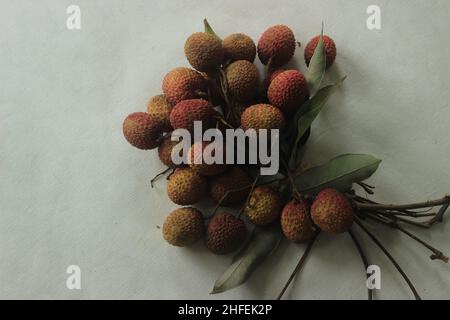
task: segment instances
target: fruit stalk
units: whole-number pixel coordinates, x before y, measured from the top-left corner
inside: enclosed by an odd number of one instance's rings
[[[295,268],[289,278],[285,285],[281,291],[276,300],[280,300],[291,283],[295,276],[304,264],[309,254],[316,239],[320,232],[320,230],[316,230],[311,239],[310,239],[306,248]]]

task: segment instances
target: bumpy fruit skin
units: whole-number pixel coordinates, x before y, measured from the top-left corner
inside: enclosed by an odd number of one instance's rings
[[[256,54],[256,48],[255,44],[252,39],[248,36],[244,34],[240,33],[236,33],[228,36],[224,39],[222,44],[225,51],[225,58],[232,62],[240,60],[246,60],[250,62],[254,61]]]
[[[259,74],[256,66],[252,63],[246,60],[241,60],[234,62],[227,67],[225,71],[229,91],[232,96],[237,100],[243,102],[247,101],[253,98],[257,92],[259,85]]]
[[[176,246],[184,247],[192,244],[201,238],[205,232],[205,228],[202,214],[198,209],[191,207],[186,207],[184,208],[180,208],[173,211],[168,215],[164,222],[162,230],[164,239],[170,244]]]
[[[215,117],[216,113],[211,103],[203,99],[191,99],[179,102],[172,110],[170,117],[170,123],[174,129],[183,128],[193,132],[194,128],[194,121],[202,121],[202,129],[204,130],[215,127],[216,121]]]
[[[276,76],[287,70],[285,69],[277,69],[273,70],[271,69],[267,71],[267,74],[264,80],[263,79],[262,87],[265,93],[267,94],[267,91],[270,84]]]
[[[162,133],[163,133],[163,129],[160,124],[151,117],[148,113],[140,112],[136,112],[131,114],[126,117],[123,123],[123,133],[127,141],[132,145],[137,148],[145,150],[157,148],[159,144],[159,139]]]
[[[243,221],[231,214],[223,213],[225,214],[218,214],[213,217],[209,223],[206,235],[206,246],[212,253],[220,255],[231,253],[241,246],[245,239],[246,235],[246,228]]]
[[[166,97],[171,104],[174,105],[184,100],[197,98],[199,97],[198,92],[207,92],[207,83],[204,77],[199,73],[189,68],[180,67],[172,70],[164,77],[162,85],[163,92]]]
[[[186,57],[193,68],[194,67],[197,71],[205,72],[213,70],[219,66],[223,60],[224,52],[221,41],[212,35],[208,33],[204,32],[199,32],[193,34],[189,37],[185,43],[184,49]]]
[[[164,95],[156,95],[151,98],[147,106],[147,113],[149,113],[154,120],[161,124],[161,126],[165,132],[170,131],[172,128],[170,124],[170,115],[172,108],[172,106],[168,100]]]
[[[179,205],[191,205],[199,201],[206,196],[207,192],[207,179],[189,168],[178,168],[169,178],[167,185],[167,193],[169,198],[175,203]]]
[[[303,199],[299,201],[294,200],[285,205],[282,211],[281,216],[281,225],[283,233],[289,241],[298,242],[302,242],[306,241],[312,237],[313,233],[313,227],[310,219],[309,212],[309,205],[306,200]]]
[[[236,189],[245,188],[245,189],[237,191],[229,192],[225,199],[221,202],[223,206],[239,204],[244,201],[247,197],[249,193],[250,189],[251,180],[247,173],[243,170],[236,166],[231,167],[231,168],[220,175],[212,178],[210,182],[210,195],[213,200],[218,204],[228,191]],[[244,187],[248,186],[248,188]]]
[[[172,149],[179,143],[181,142],[177,141],[172,141],[170,135],[166,135],[168,136],[165,136],[158,148],[158,154],[159,158],[163,164],[170,168],[174,168],[178,166],[174,164],[172,160],[172,155],[171,157]]]
[[[323,46],[325,50],[326,58],[326,69],[328,69],[334,63],[336,56],[336,47],[335,43],[332,38],[328,37],[330,36],[323,35]],[[318,44],[320,37],[320,35],[311,39],[305,48],[304,54],[306,65],[309,66],[310,61]]]
[[[276,68],[285,65],[291,59],[294,54],[296,46],[295,36],[290,28],[284,25],[276,25],[269,28],[264,32],[259,40],[257,49],[259,58],[264,65],[267,65],[270,59],[272,58],[270,67]]]
[[[343,194],[336,190],[332,189],[323,189],[316,197],[311,208],[311,216],[314,222],[322,231],[333,234],[339,234],[348,231],[352,225],[354,217],[353,214],[353,209],[350,202]]]
[[[286,123],[285,119],[281,111],[273,106],[268,104],[256,104],[245,109],[241,116],[241,126],[243,130],[252,129],[258,130],[259,129],[279,129],[281,130],[285,127]]]
[[[255,188],[252,193],[248,203],[244,210],[244,212],[249,220],[256,225],[267,225],[275,221],[279,216],[282,209],[283,203],[282,197],[280,193],[272,188],[267,186],[261,186]]]
[[[277,75],[270,83],[267,96],[272,105],[278,108],[285,113],[290,113],[298,109],[305,101],[308,95],[308,88],[306,80],[302,73],[296,70],[287,70]]]
[[[208,176],[212,176],[217,175],[226,170],[226,166],[223,162],[224,156],[224,152],[222,151],[223,156],[222,159],[222,164],[217,163],[209,164],[205,163],[205,160],[203,156],[203,152],[211,143],[202,141],[194,144],[189,150],[189,166],[195,171],[202,175]],[[212,156],[215,156],[215,152],[213,152]],[[220,147],[223,151],[223,146]],[[210,148],[214,148],[211,145]],[[194,163],[196,162],[202,162],[200,163]],[[219,146],[215,147],[219,148]],[[209,150],[208,153],[209,156]]]

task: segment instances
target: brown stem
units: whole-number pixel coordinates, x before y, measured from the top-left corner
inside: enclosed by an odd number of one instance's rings
[[[358,240],[351,229],[348,232],[352,239],[360,255],[364,265],[365,269],[364,271],[366,272],[369,265],[368,260]],[[369,288],[368,289],[368,300],[373,300],[373,290]]]
[[[358,209],[373,209],[377,210],[381,209],[388,210],[393,210],[414,209],[425,208],[437,206],[442,205],[446,205],[450,203],[450,196],[447,195],[439,199],[426,201],[424,202],[408,204],[401,205],[387,204],[389,205],[384,204],[380,204],[362,203],[355,200],[355,204]]]
[[[424,213],[429,211],[433,208],[431,207],[424,210],[413,210],[415,211],[405,209],[393,210],[389,210],[389,212],[400,212],[407,215],[414,216],[419,213]],[[351,195],[349,196],[358,202],[368,203],[373,204],[378,204],[376,205],[380,204],[376,202],[367,198],[364,198],[360,196],[356,195]]]
[[[383,215],[392,217],[395,216],[403,216],[415,218],[428,217],[433,217],[437,214],[435,213],[424,213],[408,212],[396,211],[376,210],[368,210],[366,211],[372,212]]]
[[[150,181],[151,186],[153,189],[154,185],[154,182],[171,170],[175,170],[174,169],[169,167],[170,168],[167,168],[163,171],[154,176]]]
[[[363,188],[366,193],[372,195],[374,194],[374,191],[371,189],[375,188],[362,182],[358,182],[357,184],[362,188]]]
[[[396,261],[388,251],[374,235],[364,226],[362,222],[359,218],[355,216],[355,221],[358,225],[372,240],[383,252],[389,259],[391,262],[402,276],[407,283],[413,294],[416,300],[421,300],[421,298],[414,286],[410,280]]]
[[[398,230],[407,235],[428,249],[433,253],[430,257],[431,260],[435,260],[437,259],[442,261],[446,263],[448,263],[449,258],[443,254],[443,253],[430,245],[424,241],[408,231],[399,225],[394,221],[389,219],[381,219],[378,217],[370,215],[367,215],[368,218],[386,225],[390,227]]]
[[[320,230],[316,230],[312,237],[309,241],[306,249],[302,255],[298,263],[289,278],[287,282],[281,291],[276,300],[280,300],[289,286],[292,281],[305,262],[308,255],[316,239],[320,232]]]
[[[433,225],[436,222],[442,222],[443,220],[443,216],[445,212],[446,212],[450,205],[450,203],[448,203],[443,205],[435,216],[431,219],[425,222],[425,224],[427,224],[429,226]]]
[[[292,188],[293,197],[299,199],[301,198],[301,194],[297,188],[294,181],[294,178],[291,172],[289,167],[282,157],[281,160],[280,158],[282,164],[285,168],[287,174],[287,178],[289,181]]]

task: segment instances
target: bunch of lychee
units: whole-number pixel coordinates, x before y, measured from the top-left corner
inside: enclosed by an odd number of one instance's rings
[[[348,199],[336,190],[328,189],[322,191],[315,197],[286,197],[273,185],[257,185],[251,176],[249,166],[243,165],[207,164],[196,161],[210,142],[196,142],[185,156],[190,161],[184,165],[175,165],[172,157],[178,142],[171,136],[174,129],[194,130],[194,121],[201,121],[202,129],[232,127],[245,129],[278,129],[283,131],[294,114],[309,97],[307,81],[301,71],[285,67],[293,57],[298,43],[291,29],[284,25],[275,25],[264,31],[256,45],[250,37],[241,33],[232,34],[223,39],[209,32],[197,32],[188,37],[184,47],[184,53],[191,67],[177,67],[167,73],[162,82],[162,94],[153,96],[149,101],[146,112],[138,112],[128,115],[123,122],[123,133],[129,143],[139,149],[158,149],[158,155],[162,163],[173,171],[168,175],[167,194],[170,200],[183,207],[176,209],[167,216],[162,229],[164,239],[174,246],[187,246],[203,238],[208,249],[215,254],[226,254],[236,250],[246,239],[248,224],[267,226],[273,224],[281,224],[281,230],[290,241],[299,242],[308,240],[317,228],[330,233],[340,233],[349,229],[353,220],[353,209]],[[333,64],[336,54],[335,43],[330,37],[322,36],[327,68]],[[195,205],[209,196],[217,205],[218,210],[203,214]],[[305,63],[309,64],[319,40],[317,35],[306,45],[304,53]],[[262,77],[254,62],[257,54],[266,72]],[[238,207],[243,215],[234,213]]]

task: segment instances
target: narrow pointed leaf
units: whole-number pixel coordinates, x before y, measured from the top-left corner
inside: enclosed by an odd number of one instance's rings
[[[257,228],[252,235],[252,237],[245,247],[237,254],[230,266],[215,283],[211,294],[221,293],[236,287],[242,284],[250,277],[253,272],[263,261],[277,246],[281,238],[281,233],[279,227],[273,227],[271,228]]]
[[[306,132],[322,109],[328,100],[335,91],[338,86],[344,81],[346,77],[345,76],[334,84],[323,87],[314,97],[307,101],[306,105],[303,106],[304,110],[297,123],[297,134],[300,138]]]
[[[205,32],[210,34],[212,35],[221,41],[223,40],[214,32],[214,31],[208,22],[207,19],[205,19],[203,20],[204,24],[204,30]]]
[[[296,132],[295,134],[296,138],[291,152],[291,156],[289,160],[289,166],[293,169],[295,168],[298,162],[297,155],[299,144],[302,137],[306,132],[318,115],[328,100],[335,91],[338,86],[346,79],[345,75],[344,77],[334,84],[328,85],[322,88],[310,99],[304,103],[297,113],[294,118],[293,125],[296,125]],[[295,129],[290,129],[294,130],[295,133]]]
[[[314,194],[325,188],[334,188],[341,191],[345,191],[350,189],[352,184],[353,183],[362,181],[370,177],[377,169],[381,161],[381,160],[370,155],[362,154],[343,154],[332,159],[328,162],[322,165],[308,169],[297,175],[294,180],[296,186],[299,192],[307,194]]]
[[[306,74],[306,78],[310,95],[313,96],[319,89],[323,79],[325,73],[326,67],[326,56],[325,51],[323,45],[323,38],[322,40],[323,29],[322,31],[319,40],[309,64],[308,69]]]

